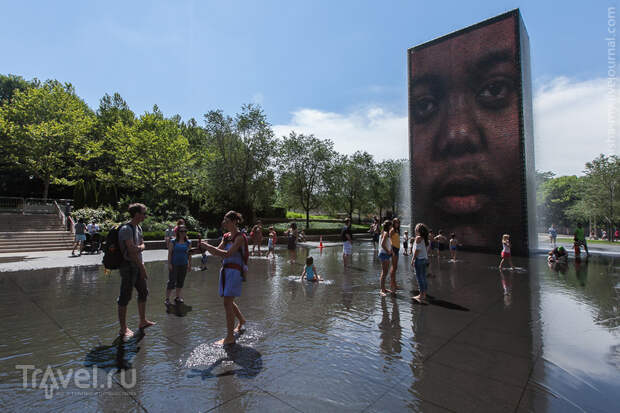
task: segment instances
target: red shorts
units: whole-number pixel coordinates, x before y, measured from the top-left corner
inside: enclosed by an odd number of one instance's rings
[[[511,256],[511,253],[510,252],[506,252],[502,251],[501,253],[501,257],[503,258],[507,258]]]

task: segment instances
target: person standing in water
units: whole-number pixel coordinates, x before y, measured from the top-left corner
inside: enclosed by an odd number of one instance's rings
[[[182,290],[187,272],[191,271],[191,243],[187,237],[187,228],[183,225],[177,226],[176,237],[170,240],[168,256],[169,278],[166,289],[165,306],[171,305],[170,298],[172,291],[176,288],[175,304],[183,303]]]
[[[389,290],[385,288],[385,284],[388,272],[390,271],[390,265],[393,253],[392,246],[389,233],[391,228],[392,223],[387,219],[383,224],[383,230],[380,236],[379,245],[379,252],[378,256],[381,262],[382,268],[380,278],[380,294],[385,297],[388,293],[395,294],[396,289],[394,277],[391,281],[391,289]]]
[[[415,227],[415,232],[414,251],[412,259],[412,264],[415,269],[415,273],[419,288],[419,294],[411,298],[421,303],[426,303],[427,282],[426,275],[427,271],[427,267],[426,263],[428,259],[427,248],[429,245],[429,232],[427,226],[419,222]]]
[[[391,279],[391,285],[393,288],[394,294],[398,288],[396,281],[396,273],[398,266],[399,255],[400,247],[400,220],[397,218],[393,218],[392,223],[392,227],[389,233],[393,253],[392,256]]]
[[[295,222],[292,222],[289,229],[285,233],[287,236],[287,248],[289,252],[289,263],[296,263],[296,246],[298,235],[297,226]]]
[[[212,255],[216,255],[223,258],[219,281],[219,294],[224,300],[224,305],[226,314],[227,336],[223,339],[218,341],[217,344],[230,345],[235,343],[235,334],[241,332],[246,322],[246,320],[234,300],[241,295],[244,268],[246,259],[249,253],[246,236],[239,231],[238,226],[242,221],[242,217],[240,213],[231,210],[224,216],[223,225],[227,232],[218,247],[214,247],[204,241],[201,245]],[[235,328],[235,317],[238,321],[238,325]]]
[[[121,279],[120,294],[117,300],[120,329],[119,333],[124,339],[132,337],[133,333],[127,326],[126,320],[127,306],[131,298],[133,288],[135,287],[138,293],[139,330],[142,330],[155,324],[146,318],[146,302],[148,294],[146,269],[144,265],[142,254],[145,248],[144,240],[142,230],[140,224],[146,218],[147,212],[146,206],[140,203],[129,204],[128,211],[131,217],[130,222],[121,226],[118,232],[118,238],[120,249],[124,259],[119,268]]]
[[[341,230],[341,237],[343,244],[343,255],[342,253],[344,267],[345,266],[346,268],[348,260],[350,264],[352,252],[352,240],[351,221],[349,217],[344,219],[345,226]]]
[[[262,224],[261,220],[258,220],[252,229],[251,234],[252,239],[253,243],[252,252],[252,256],[253,254],[254,256],[256,247],[258,247],[258,256],[261,256],[261,246],[263,238],[262,229]]]

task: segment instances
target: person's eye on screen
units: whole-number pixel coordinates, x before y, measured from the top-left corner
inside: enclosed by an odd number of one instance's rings
[[[413,115],[415,123],[421,123],[431,118],[438,108],[438,104],[435,98],[431,96],[423,96],[421,97],[415,98],[413,106]]]
[[[477,102],[482,106],[489,109],[501,109],[507,107],[509,104],[510,98],[514,89],[514,82],[507,78],[493,78],[482,84],[476,95]]]

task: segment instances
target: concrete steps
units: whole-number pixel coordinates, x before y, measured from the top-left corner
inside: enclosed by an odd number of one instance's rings
[[[74,238],[70,231],[66,231],[57,215],[53,214],[31,214],[27,215],[19,214],[0,214],[0,253],[41,251],[64,250],[71,250]]]

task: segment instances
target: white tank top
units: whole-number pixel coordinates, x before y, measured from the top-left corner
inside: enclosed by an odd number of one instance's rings
[[[380,239],[380,246],[384,245],[383,244],[383,240],[386,239],[386,244],[387,252],[382,246],[383,252],[384,252],[388,254],[392,253],[392,247],[390,237],[388,234],[387,237],[385,232],[382,232]]]
[[[426,244],[422,238],[422,241],[418,243],[419,242],[414,242],[414,254],[416,250],[417,252],[418,250],[418,254],[416,258],[421,259],[428,259]]]

